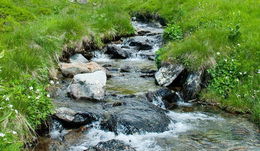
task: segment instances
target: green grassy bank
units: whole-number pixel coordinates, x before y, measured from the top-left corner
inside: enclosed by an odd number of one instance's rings
[[[48,72],[55,64],[57,58],[61,53],[63,45],[72,44],[84,36],[95,37],[94,42],[99,47],[103,46],[102,39],[111,39],[118,35],[128,35],[134,32],[130,22],[130,15],[135,12],[158,14],[166,20],[168,26],[164,35],[168,41],[164,48],[158,52],[159,60],[183,63],[189,70],[207,69],[212,78],[207,89],[202,92],[201,97],[204,100],[218,102],[223,106],[227,106],[229,110],[250,113],[252,120],[259,124],[260,120],[259,75],[260,25],[260,2],[253,0],[217,0],[213,1],[201,0],[124,0],[93,0],[85,4],[72,3],[67,0],[0,0],[0,7],[0,128],[0,150],[20,150],[24,142],[32,138],[34,129],[52,112],[52,105],[46,89],[49,84]]]

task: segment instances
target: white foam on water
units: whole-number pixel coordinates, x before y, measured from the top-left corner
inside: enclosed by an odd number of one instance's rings
[[[109,55],[104,54],[104,53],[99,51],[95,51],[94,54],[94,59],[93,57],[92,61],[99,62],[107,62],[112,60],[107,56]]]
[[[70,147],[70,151],[81,151],[86,149],[89,147],[97,145],[99,142],[103,142],[108,141],[113,139],[120,140],[134,148],[138,151],[164,151],[168,149],[166,149],[161,147],[156,141],[160,138],[169,138],[178,137],[178,134],[184,132],[197,127],[189,121],[192,120],[222,120],[222,118],[213,116],[210,116],[203,113],[197,112],[199,113],[178,113],[170,111],[167,115],[174,121],[170,123],[168,127],[169,130],[161,133],[148,133],[127,135],[120,133],[122,134],[117,135],[113,132],[104,131],[99,129],[99,126],[95,126],[97,127],[91,129],[87,132],[85,137],[84,142],[79,145]]]

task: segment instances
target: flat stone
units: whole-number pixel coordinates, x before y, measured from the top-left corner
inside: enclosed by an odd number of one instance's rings
[[[61,71],[64,76],[68,77],[72,77],[77,74],[86,73],[90,73],[101,70],[105,71],[105,69],[101,66],[94,62],[84,63],[76,62],[74,63],[61,63],[59,64],[60,68]]]

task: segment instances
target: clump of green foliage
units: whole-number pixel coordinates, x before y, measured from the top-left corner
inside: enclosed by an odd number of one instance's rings
[[[217,62],[219,63],[215,66],[215,67],[208,70],[208,72],[210,75],[212,79],[210,82],[209,89],[211,89],[213,90],[224,98],[227,98],[231,91],[237,86],[238,86],[240,79],[242,79],[246,74],[246,72],[239,72],[239,67],[240,63],[236,60],[234,59],[223,59]]]
[[[181,28],[179,28],[181,27],[175,24],[171,24],[166,27],[168,28],[165,28],[164,33],[163,35],[164,39],[169,40],[179,40],[183,39],[183,33]]]

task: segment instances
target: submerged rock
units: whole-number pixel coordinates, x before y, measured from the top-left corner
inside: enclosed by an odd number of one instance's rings
[[[68,93],[73,97],[78,100],[79,99],[101,100],[104,98],[105,92],[104,87],[106,84],[107,79],[106,74],[104,71],[98,71],[91,73],[79,74],[74,76],[72,84],[68,87]]]
[[[125,59],[130,57],[131,55],[130,51],[128,50],[123,49],[115,45],[108,45],[107,47],[107,51],[105,53],[109,55],[111,55],[109,56],[113,59]]]
[[[161,68],[156,72],[155,77],[156,80],[159,85],[164,86],[168,86],[172,84],[173,82],[184,70],[185,69],[183,65],[173,64],[166,63],[164,64],[163,64]]]
[[[134,37],[128,40],[130,46],[136,46],[138,50],[149,50],[153,48],[153,42],[150,38],[142,36],[137,36],[135,37]]]
[[[113,139],[105,142],[100,142],[95,146],[88,149],[87,151],[135,151],[135,149],[130,146],[125,144],[123,141]]]
[[[179,98],[176,94],[176,93],[167,88],[162,88],[160,89],[152,92],[148,92],[146,95],[147,100],[150,102],[151,102],[157,106],[163,108],[169,108],[173,106],[177,102]]]
[[[199,93],[201,89],[202,77],[202,73],[204,72],[200,71],[198,72],[192,73],[191,72],[188,76],[184,85],[184,88],[183,93],[185,97],[185,99],[195,99],[198,93]]]
[[[131,134],[135,133],[152,132],[162,132],[168,130],[168,126],[171,120],[170,119],[166,114],[166,111],[162,109],[157,107],[149,102],[143,101],[136,101],[133,100],[129,101],[125,101],[117,105],[110,104],[108,103],[104,105],[104,109],[106,113],[102,122],[101,123],[101,128],[107,130],[112,131],[118,134],[118,133]]]
[[[59,64],[60,68],[61,71],[64,76],[68,77],[72,77],[77,74],[84,73],[91,73],[96,71],[103,70],[105,71],[105,69],[101,66],[94,62],[86,63],[74,62],[76,63],[61,63]]]
[[[71,56],[69,60],[70,60],[70,63],[88,63],[89,61],[81,54],[76,54],[72,56]]]

